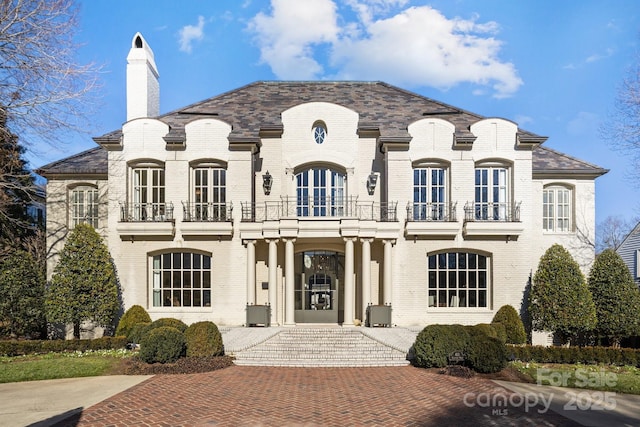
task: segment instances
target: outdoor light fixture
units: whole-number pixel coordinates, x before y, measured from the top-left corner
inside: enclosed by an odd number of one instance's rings
[[[372,173],[368,176],[366,184],[369,195],[373,195],[375,191],[375,189],[377,182],[378,177],[374,172],[370,172]]]
[[[264,193],[265,195],[269,195],[270,193],[273,181],[273,178],[269,172],[268,171],[262,176],[263,180],[263,187]]]

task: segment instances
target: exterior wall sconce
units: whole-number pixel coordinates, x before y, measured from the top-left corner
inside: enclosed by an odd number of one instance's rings
[[[366,184],[369,195],[373,195],[375,191],[376,186],[378,177],[374,172],[370,172],[372,173],[368,176]]]
[[[264,193],[265,195],[269,195],[272,187],[273,182],[273,178],[271,174],[268,171],[262,176],[263,180],[263,187]]]

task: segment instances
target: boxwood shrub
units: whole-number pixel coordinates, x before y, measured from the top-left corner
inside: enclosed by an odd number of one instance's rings
[[[506,342],[512,344],[525,344],[527,337],[526,332],[522,321],[515,308],[510,305],[503,305],[496,313],[492,321],[492,324],[500,324],[504,326],[506,333]]]
[[[174,362],[185,355],[185,338],[183,333],[179,330],[173,327],[165,326],[160,326],[149,331],[141,340],[139,356],[141,360],[147,363],[170,363]]]
[[[485,328],[477,328],[484,325],[477,325],[474,327],[469,328],[469,341],[467,342],[466,355],[468,365],[474,370],[481,373],[491,373],[498,372],[506,367],[507,363],[507,349],[504,343],[497,338],[484,333]]]
[[[188,326],[185,323],[178,319],[172,318],[161,318],[152,322],[149,326],[148,331],[160,327],[172,327],[178,329],[182,333],[184,333]]]
[[[419,333],[414,344],[414,354],[413,365],[424,368],[443,367],[449,365],[448,358],[453,352],[459,351],[465,352],[469,336],[466,328],[461,325],[428,325]]]
[[[132,305],[123,315],[120,319],[117,326],[115,334],[117,336],[129,336],[133,327],[137,324],[142,323],[151,323],[152,320],[147,312],[142,306],[138,305]]]
[[[218,356],[223,354],[223,346],[222,337],[215,323],[208,321],[204,321],[191,324],[185,331],[186,349],[186,355],[189,357],[199,357]]]

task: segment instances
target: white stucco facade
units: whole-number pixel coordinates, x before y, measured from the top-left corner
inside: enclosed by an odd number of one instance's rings
[[[70,169],[68,159],[41,168],[48,180],[47,223],[50,251],[49,276],[72,223],[74,189],[82,186],[98,189],[97,230],[103,235],[116,265],[125,310],[135,304],[145,307],[153,318],[174,317],[189,323],[208,319],[220,325],[245,325],[248,305],[271,306],[271,325],[292,325],[306,323],[339,323],[347,326],[365,320],[368,305],[391,307],[391,325],[420,326],[436,323],[474,324],[491,321],[497,309],[508,303],[520,311],[528,284],[544,251],[554,243],[563,243],[587,272],[595,252],[585,241],[593,238],[595,226],[595,178],[607,171],[539,146],[546,139],[524,131],[507,119],[482,117],[465,112],[403,113],[408,98],[420,108],[453,108],[381,83],[259,82],[164,116],[148,117],[137,115],[113,133],[95,139],[102,147],[77,155],[95,160],[95,167]],[[128,89],[129,105],[147,105],[148,89]],[[337,87],[337,92],[353,91],[353,104],[329,95]],[[383,92],[370,110],[360,94]],[[267,173],[271,178],[270,192],[263,187]],[[139,54],[134,40],[131,57]]]

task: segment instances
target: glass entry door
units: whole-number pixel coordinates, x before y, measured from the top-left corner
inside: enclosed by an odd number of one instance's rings
[[[295,271],[296,275],[295,292],[295,323],[340,323],[343,317],[341,280],[344,275],[344,255],[329,251],[309,251],[296,254]]]

